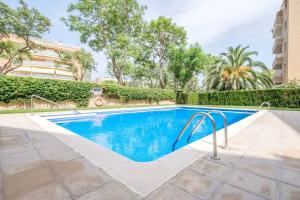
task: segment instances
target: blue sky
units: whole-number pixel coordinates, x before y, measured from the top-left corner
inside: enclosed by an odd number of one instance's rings
[[[154,19],[161,15],[172,18],[178,25],[184,26],[187,32],[188,40],[191,43],[196,42],[200,43],[204,50],[209,53],[218,54],[222,52],[229,46],[234,46],[239,44],[246,45],[250,45],[251,49],[259,52],[257,59],[264,62],[271,68],[273,60],[272,50],[273,42],[271,31],[273,25],[276,12],[280,7],[282,0],[138,0],[140,4],[148,6],[144,17],[148,20]],[[60,20],[61,16],[67,16],[66,9],[71,2],[76,2],[76,0],[25,0],[29,5],[37,8],[46,16],[51,19],[52,25],[50,32],[45,35],[44,40],[62,42],[70,45],[81,46],[87,48],[86,46],[80,43],[79,34],[75,32],[69,32],[65,26]],[[93,73],[92,77],[107,76],[106,71],[106,60],[102,53],[93,52],[94,57],[98,64],[97,71]],[[17,0],[4,0],[4,2],[14,7],[17,5]]]

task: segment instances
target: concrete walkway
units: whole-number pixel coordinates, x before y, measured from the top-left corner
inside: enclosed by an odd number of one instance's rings
[[[300,200],[300,112],[271,111],[230,139],[230,150],[219,149],[220,160],[216,161],[210,159],[209,155],[205,155],[192,165],[178,174],[145,198],[149,200],[169,199],[174,200],[205,199],[240,200],[245,199],[249,200],[262,199],[287,200]],[[0,200],[21,199],[33,200],[38,199],[81,199],[104,200],[108,199],[133,200],[142,198],[108,175],[104,170],[97,168],[79,154],[43,130],[37,125],[21,115],[0,115]]]

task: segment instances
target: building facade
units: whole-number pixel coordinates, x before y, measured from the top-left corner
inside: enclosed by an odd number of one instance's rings
[[[273,64],[273,70],[275,71],[274,80],[273,80],[275,84],[285,84],[291,81],[296,81],[300,84],[300,0],[284,0],[282,5],[279,11],[277,12],[273,30],[273,36],[274,40],[273,53],[275,57]]]
[[[75,47],[67,46],[61,43],[52,42],[36,40],[34,42],[42,46],[42,50],[34,50],[32,53],[32,58],[23,62],[22,66],[8,73],[8,75],[16,76],[29,77],[44,78],[53,79],[70,80],[74,80],[72,73],[67,65],[59,64],[55,64],[59,59],[58,51],[62,51],[69,52],[80,50],[80,47]],[[9,40],[16,42],[23,42],[15,37],[10,37]],[[91,73],[88,73],[85,78],[85,80],[90,80]],[[0,63],[1,65],[1,60]]]

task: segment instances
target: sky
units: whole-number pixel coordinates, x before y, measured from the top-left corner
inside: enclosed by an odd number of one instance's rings
[[[270,69],[274,58],[272,54],[273,41],[271,32],[274,22],[276,13],[281,6],[282,0],[137,0],[142,5],[148,6],[145,15],[145,19],[149,21],[155,19],[159,16],[165,16],[173,19],[176,24],[184,27],[187,32],[188,42],[193,43],[197,42],[201,45],[205,52],[217,55],[225,51],[227,47],[241,44],[245,46],[250,46],[250,50],[258,51],[259,55],[254,59],[262,61],[267,64]],[[104,55],[100,52],[94,52],[85,45],[80,43],[79,33],[68,31],[67,27],[60,20],[62,16],[67,16],[66,10],[69,4],[77,0],[25,0],[29,6],[39,9],[42,14],[51,20],[52,26],[49,33],[45,34],[44,39],[50,41],[61,42],[67,45],[84,47],[92,52],[97,63],[96,71],[92,73],[92,79],[107,76],[106,69],[106,60]],[[3,1],[14,8],[18,5],[17,0],[5,0]]]

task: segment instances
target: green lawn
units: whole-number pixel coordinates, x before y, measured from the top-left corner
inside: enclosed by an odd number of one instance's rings
[[[137,105],[133,105],[127,106],[129,105],[123,106],[106,106],[99,108],[76,108],[76,110],[99,110],[117,108],[124,108],[141,107],[145,107],[156,106],[155,104],[153,105],[143,105],[145,106]],[[215,107],[232,108],[251,109],[257,109],[257,106],[230,106],[212,105],[194,105],[197,107],[201,106],[204,107]],[[16,109],[12,110],[0,110],[0,114],[5,114],[24,113],[29,113],[32,111],[29,109]],[[32,112],[38,113],[49,112],[69,111],[71,110],[69,108],[63,109],[58,109],[52,108],[54,109],[34,109]],[[300,111],[300,108],[285,108],[275,107],[271,107],[272,110],[281,110],[296,111]],[[265,109],[267,109],[267,107],[262,108]],[[164,105],[159,105],[162,106],[166,106]],[[181,105],[184,106],[188,106],[186,105]]]
[[[36,113],[53,112],[67,111],[71,111],[71,109],[69,108],[61,108],[59,109],[54,108],[50,109],[35,109],[31,111],[30,109],[23,109],[5,110],[0,110],[0,114],[6,114],[23,113],[29,113],[33,112]],[[122,108],[126,108],[141,107],[145,107],[158,106],[154,104],[155,105],[142,105],[144,106],[139,105],[135,105],[117,106],[104,106],[100,108],[75,108],[75,110],[100,110],[107,109]],[[166,106],[164,105],[158,105],[161,106]]]

